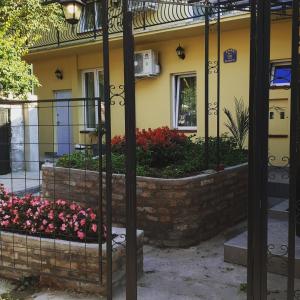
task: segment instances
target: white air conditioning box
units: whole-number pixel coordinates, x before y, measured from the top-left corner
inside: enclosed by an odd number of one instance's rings
[[[160,72],[160,67],[158,64],[158,53],[152,50],[143,50],[145,51],[141,51],[135,52],[134,57],[135,76],[138,77],[144,77],[157,76]]]

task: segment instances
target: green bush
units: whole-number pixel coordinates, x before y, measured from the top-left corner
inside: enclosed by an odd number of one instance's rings
[[[137,175],[154,177],[171,178],[183,177],[197,174],[205,169],[205,142],[203,138],[185,137],[177,140],[172,139],[166,142],[167,139],[156,136],[154,139],[151,138],[144,141],[140,139],[137,145],[136,151],[137,157]],[[240,149],[237,145],[234,138],[224,135],[219,139],[220,159],[220,166],[217,165],[217,151],[218,139],[210,136],[208,145],[209,149],[209,169],[221,169],[225,167],[236,165],[247,161],[248,154],[246,150]],[[99,170],[99,158],[92,157],[90,154],[80,152],[64,156],[58,159],[57,166],[72,168],[92,170]],[[112,173],[125,174],[125,142],[124,138],[119,137],[113,139],[112,156]],[[106,171],[105,161],[105,157],[103,157],[102,164],[102,170]]]

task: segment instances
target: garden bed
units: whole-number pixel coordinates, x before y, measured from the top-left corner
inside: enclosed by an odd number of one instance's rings
[[[195,176],[171,179],[145,177],[137,176],[137,227],[144,230],[146,240],[159,246],[186,247],[196,244],[200,241],[208,239],[246,217],[248,186],[248,168],[247,164],[236,165],[219,172],[207,171]],[[86,207],[97,207],[99,195],[99,174],[95,171],[82,170],[56,167],[50,164],[45,164],[42,169],[42,192],[45,197],[53,199],[63,198],[72,200]],[[113,174],[113,221],[116,226],[123,227],[126,221],[125,212],[125,176],[121,174]]]
[[[21,280],[25,277],[36,277],[40,281],[41,285],[84,292],[94,292],[102,295],[106,295],[106,244],[102,244],[102,257],[103,281],[100,285],[99,278],[99,244],[87,244],[79,242],[69,242],[64,240],[41,238],[26,235],[16,234],[0,231],[0,238],[1,253],[0,260],[0,276],[4,278]],[[113,233],[117,236],[113,242],[113,251],[112,255],[113,263],[113,287],[119,286],[125,282],[125,267],[126,263],[125,248],[125,230],[121,228],[113,228]],[[143,231],[137,230],[138,250],[137,257],[138,261],[138,272],[140,276],[143,271]]]

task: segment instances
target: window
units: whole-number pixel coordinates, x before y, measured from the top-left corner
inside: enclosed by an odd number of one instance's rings
[[[270,112],[270,119],[274,119],[274,112]]]
[[[101,97],[99,98],[103,100],[103,75],[101,71],[97,70],[89,70],[83,72],[83,96],[86,98],[84,107],[85,111],[85,118],[84,122],[86,129],[96,129],[98,122],[98,101],[93,98]],[[101,108],[102,113],[104,109],[102,101]],[[103,113],[102,116],[103,119]]]
[[[174,101],[173,99],[174,107],[174,127],[180,129],[186,130],[193,129],[197,129],[196,94],[196,74],[187,74],[185,75],[174,75],[174,88],[173,95]]]
[[[79,31],[80,33],[89,32],[94,30],[97,29],[97,30],[101,28],[101,8],[100,10],[101,5],[100,2],[90,2],[85,5],[83,9],[82,16],[79,23]]]
[[[279,63],[277,64],[273,64],[271,72],[271,86],[289,86],[291,82],[291,67],[289,64],[285,63]]]

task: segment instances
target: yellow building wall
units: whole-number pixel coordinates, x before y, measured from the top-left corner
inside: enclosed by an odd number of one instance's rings
[[[168,39],[164,34],[160,40],[158,31],[155,40],[151,36],[142,38],[136,37],[136,51],[152,49],[158,52],[161,71],[159,76],[151,78],[136,79],[136,96],[137,128],[155,128],[161,126],[172,126],[172,75],[180,73],[193,72],[197,73],[197,136],[204,136],[204,39],[203,28],[199,28],[188,35],[188,29],[176,38],[172,34]],[[36,92],[40,100],[53,98],[56,90],[72,90],[72,97],[77,98],[82,97],[82,85],[81,74],[83,70],[89,69],[102,68],[102,55],[100,46],[95,45],[77,50],[71,49],[52,53],[48,57],[44,55],[36,55],[31,58],[35,75],[39,78],[41,85]],[[221,31],[221,64],[220,68],[221,76],[221,132],[227,132],[224,124],[226,120],[223,111],[224,106],[233,112],[234,108],[234,97],[241,98],[248,104],[249,88],[249,23],[245,25]],[[272,23],[271,42],[271,60],[285,60],[290,58],[290,24],[286,21],[277,21]],[[110,54],[110,66],[111,84],[115,86],[117,92],[119,85],[123,85],[123,63],[121,43],[112,43]],[[112,134],[124,134],[124,107],[118,104],[121,99],[114,98],[116,104],[112,106]],[[281,157],[288,156],[288,137],[270,138],[270,155],[276,155],[276,163],[280,163]],[[288,91],[282,89],[270,90],[270,107],[274,101],[285,101],[288,110],[290,98]],[[216,60],[217,50],[216,44],[217,38],[214,25],[210,33],[210,61]],[[223,63],[223,52],[229,48],[237,49],[237,63]],[[89,135],[79,133],[79,125],[78,129],[74,128],[73,135],[73,143],[88,143],[90,139]],[[210,102],[216,102],[216,74],[210,74]],[[50,137],[54,138],[53,128],[45,126],[40,131],[42,143],[48,141]],[[77,107],[72,114],[74,124],[83,124],[83,109]],[[55,117],[50,117],[49,111],[40,109],[40,124],[50,124]],[[210,135],[216,135],[216,117],[211,114],[209,123],[210,127],[209,131]],[[178,58],[175,51],[179,43],[185,49],[186,57],[183,61]],[[63,80],[56,79],[54,73],[57,68],[62,69],[64,76]],[[276,125],[272,124],[272,132],[280,131],[281,122],[277,122]],[[43,145],[41,152],[50,151],[51,146]]]

